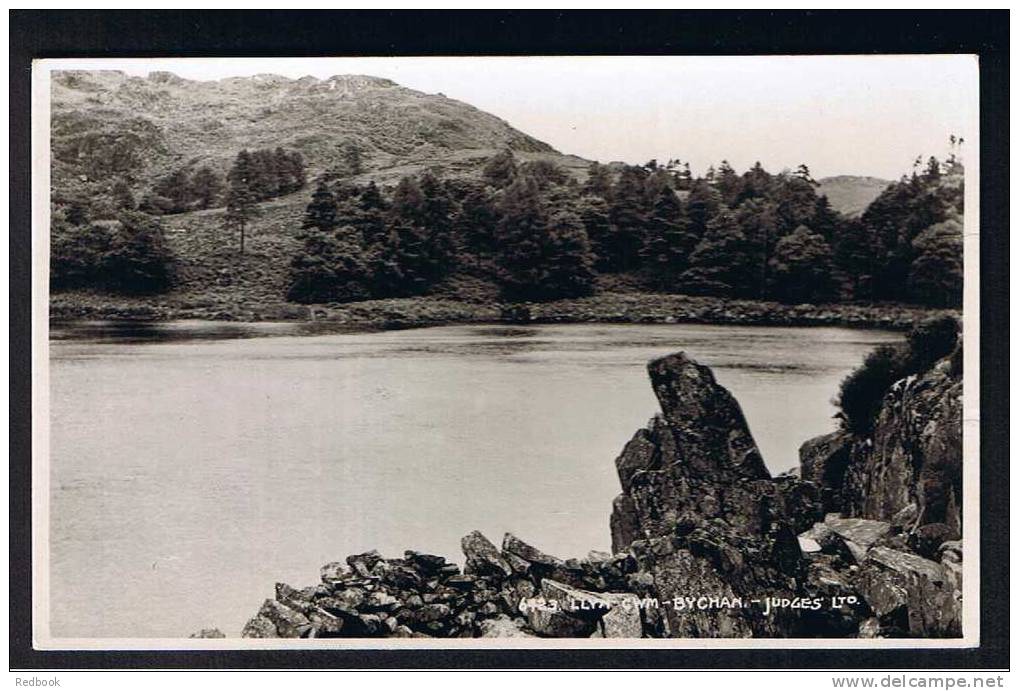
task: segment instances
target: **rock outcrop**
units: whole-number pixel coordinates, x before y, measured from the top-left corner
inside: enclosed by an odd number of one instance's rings
[[[409,550],[395,560],[371,551],[323,566],[320,584],[299,590],[282,583],[243,629],[247,637],[582,637],[605,638],[670,637],[818,637],[959,636],[961,630],[962,546],[959,540],[958,430],[958,391],[949,372],[939,370],[900,384],[889,394],[870,443],[841,432],[804,444],[801,476],[770,477],[736,399],[715,381],[712,371],[680,353],[650,362],[648,370],[661,411],[626,444],[615,463],[622,491],[612,503],[610,526],[613,554],[591,552],[585,559],[560,559],[508,533],[498,547],[477,530],[463,537],[464,568],[439,556]]]

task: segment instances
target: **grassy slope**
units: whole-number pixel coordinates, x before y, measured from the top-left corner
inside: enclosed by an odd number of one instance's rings
[[[867,206],[892,182],[878,178],[859,176],[835,176],[819,180],[818,194],[827,196],[832,207],[847,216],[853,217],[861,215]]]

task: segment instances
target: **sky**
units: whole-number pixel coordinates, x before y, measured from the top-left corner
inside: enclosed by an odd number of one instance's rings
[[[914,56],[629,57],[305,58],[96,59],[72,61],[77,69],[119,69],[142,77],[152,70],[167,70],[193,80],[272,73],[294,78],[309,75],[324,79],[335,74],[363,74],[388,78],[406,87],[461,100],[497,116],[564,153],[604,162],[623,161],[633,164],[677,158],[690,162],[695,174],[725,159],[740,172],[758,161],[773,172],[807,163],[815,178],[844,174],[894,179],[909,171],[916,156],[947,155],[951,133],[966,139],[962,155],[977,148],[977,59],[971,55]],[[68,69],[70,62],[51,61],[50,69]]]

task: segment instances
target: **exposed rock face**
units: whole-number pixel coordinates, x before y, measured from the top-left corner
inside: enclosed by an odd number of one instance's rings
[[[916,509],[915,527],[933,523],[942,523],[950,527],[952,537],[961,536],[962,461],[962,378],[953,372],[947,358],[921,375],[906,378],[895,384],[885,398],[870,438],[860,439],[841,431],[809,440],[800,449],[802,478],[821,484],[826,510],[869,519],[904,522],[896,515]]]
[[[681,637],[784,636],[796,627],[796,614],[780,611],[766,618],[760,608],[726,606],[743,598],[794,597],[804,564],[796,532],[800,524],[810,525],[822,515],[815,487],[791,477],[776,481],[770,477],[735,398],[716,382],[710,370],[679,353],[650,363],[648,369],[662,412],[632,438],[615,463],[624,493],[615,500],[612,520],[613,548],[623,549],[627,539],[639,565],[654,578],[649,592],[662,602],[691,595],[716,599],[722,606],[700,609],[665,607],[661,635]]]

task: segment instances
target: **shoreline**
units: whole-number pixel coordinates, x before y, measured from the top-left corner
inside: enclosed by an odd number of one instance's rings
[[[955,311],[900,304],[861,304],[843,303],[790,305],[774,302],[667,294],[661,293],[601,293],[593,296],[539,303],[477,302],[439,296],[423,296],[344,303],[305,305],[284,302],[258,303],[184,299],[177,297],[125,297],[88,293],[58,293],[51,296],[49,307],[50,322],[93,321],[154,322],[191,320],[237,322],[321,322],[367,329],[392,329],[461,324],[555,324],[578,323],[668,324],[689,323],[725,325],[797,326],[833,326],[903,330],[924,319],[945,314],[959,314]]]

